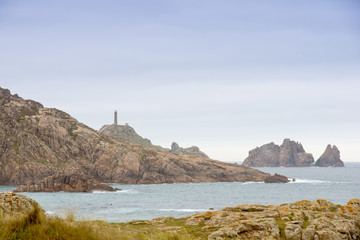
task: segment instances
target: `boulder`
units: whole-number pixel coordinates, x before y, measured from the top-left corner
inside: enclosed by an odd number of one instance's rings
[[[36,207],[41,210],[40,211],[44,212],[44,210],[40,207],[38,203],[30,198],[26,197],[26,196],[14,193],[10,193],[2,192],[4,193],[0,193],[0,216],[4,216],[19,215],[31,212]]]
[[[99,183],[90,178],[82,177],[84,176],[72,175],[60,174],[56,174],[53,176],[47,177],[40,181],[34,182],[21,186],[14,190],[14,192],[57,192],[61,191],[68,192],[89,192],[97,190],[104,191],[115,191],[120,189],[115,188],[115,189],[108,185]]]
[[[340,158],[340,152],[336,146],[334,144],[333,148],[330,144],[326,147],[325,151],[315,163],[315,166],[324,167],[344,167],[344,163],[343,162]]]

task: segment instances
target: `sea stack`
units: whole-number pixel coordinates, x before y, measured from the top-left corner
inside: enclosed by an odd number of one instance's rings
[[[325,151],[315,163],[315,166],[324,167],[344,167],[344,163],[343,162],[340,158],[340,152],[336,146],[334,144],[333,147],[329,144],[327,146]]]
[[[306,167],[310,166],[314,163],[314,159],[311,153],[306,153],[301,143],[296,142],[286,138],[280,146],[277,145],[272,142],[256,148],[250,151],[249,152],[249,156],[244,160],[243,165],[251,167],[277,167],[281,166],[290,167]]]

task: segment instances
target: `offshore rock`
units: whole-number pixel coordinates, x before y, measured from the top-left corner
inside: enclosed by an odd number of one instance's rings
[[[264,182],[267,183],[285,183],[289,182],[289,179],[285,176],[275,173],[273,176],[269,176],[266,178],[265,178]]]
[[[301,143],[296,142],[289,139],[285,139],[280,147],[272,142],[256,148],[250,151],[249,150],[249,155],[244,161],[242,165],[252,167],[277,167],[281,166],[292,167],[304,167],[311,166],[314,161],[312,154],[306,153]]]
[[[56,175],[48,177],[40,181],[29,183],[23,186],[21,186],[14,190],[14,192],[57,192],[61,191],[68,192],[91,192],[96,190],[103,191],[115,191],[120,189],[115,188],[115,189],[108,185],[104,184],[98,183],[92,179],[85,177],[74,175],[56,174]]]
[[[325,151],[321,156],[315,163],[315,166],[324,167],[344,167],[344,163],[343,162],[340,158],[340,153],[338,149],[335,145],[332,148],[330,144],[327,146]]]
[[[0,193],[0,217],[13,215],[17,215],[24,214],[30,212],[37,206],[40,210],[41,211],[45,212],[44,211],[39,205],[37,202],[25,196],[19,194],[11,193],[7,193],[3,192],[5,193]]]
[[[42,104],[31,100],[25,100],[16,95],[11,95],[9,90],[0,88],[0,185],[22,185],[32,182],[37,182],[56,173],[89,177],[99,182],[107,182],[129,184],[144,184],[188,182],[244,182],[248,181],[263,182],[269,174],[245,166],[208,159],[202,157],[176,154],[161,150],[145,148],[140,145],[128,142],[119,138],[103,134],[79,122],[68,114],[62,111],[52,108],[44,108]]]

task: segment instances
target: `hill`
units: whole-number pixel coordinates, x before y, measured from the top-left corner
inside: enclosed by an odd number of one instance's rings
[[[79,122],[68,114],[60,110],[52,108],[46,108],[36,101],[23,99],[16,94],[12,95],[9,90],[0,88],[0,185],[18,185],[41,180],[56,173],[73,174],[78,174],[91,177],[98,181],[131,184],[190,182],[198,182],[265,181],[270,175],[257,170],[235,164],[227,163],[195,156],[180,155],[155,149],[151,149],[103,134]]]

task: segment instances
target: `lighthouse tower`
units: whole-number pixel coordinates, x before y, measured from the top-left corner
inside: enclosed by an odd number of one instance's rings
[[[114,125],[117,126],[118,125],[117,118],[117,112],[115,109],[114,116]]]

